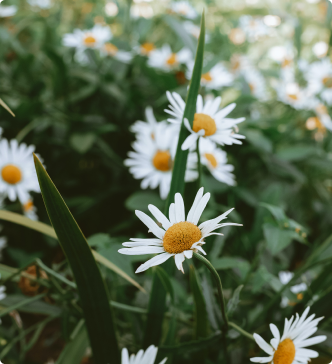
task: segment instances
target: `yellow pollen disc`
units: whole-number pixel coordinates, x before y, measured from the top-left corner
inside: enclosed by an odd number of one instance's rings
[[[105,51],[109,54],[114,55],[117,53],[118,49],[116,46],[111,43],[105,43],[104,47]]]
[[[288,97],[291,99],[296,101],[297,99],[298,101],[298,96],[295,94],[288,94]]]
[[[193,131],[197,133],[197,132],[201,130],[205,130],[205,136],[209,136],[214,135],[217,129],[216,124],[213,118],[206,114],[200,113],[195,113],[193,125]]]
[[[33,208],[33,202],[30,200],[28,200],[27,203],[26,202],[23,206],[24,211],[27,212],[32,210]]]
[[[213,154],[207,153],[205,153],[205,158],[209,161],[213,168],[216,168],[218,164],[216,159]]]
[[[201,79],[207,82],[208,82],[212,81],[212,77],[210,73],[211,72],[207,72],[207,73],[202,74]]]
[[[171,254],[176,254],[181,253],[186,250],[190,250],[192,245],[200,240],[202,235],[200,229],[195,225],[189,222],[180,222],[171,226],[166,232],[163,239],[163,246],[165,251]]]
[[[303,299],[303,295],[304,294],[301,293],[297,294],[297,298],[298,300],[302,300]]]
[[[332,88],[332,77],[324,77],[322,81],[325,87],[330,88]]]
[[[288,338],[284,340],[279,344],[277,349],[274,354],[273,361],[274,364],[292,364],[294,360],[296,352],[294,342],[290,339]]]
[[[172,166],[172,161],[170,153],[167,151],[157,151],[152,161],[155,168],[158,170],[165,172],[171,170]]]
[[[19,168],[14,165],[10,164],[9,164],[2,168],[1,173],[2,179],[9,184],[15,185],[16,184],[21,181],[22,177],[22,174]]]
[[[283,68],[288,66],[291,65],[292,61],[292,59],[286,59],[288,58],[284,59],[283,63],[282,61],[282,66]]]
[[[175,65],[177,62],[177,57],[175,53],[171,53],[173,54],[167,59],[166,63],[169,65]]]
[[[93,46],[96,42],[96,39],[91,35],[89,35],[85,37],[84,40],[84,44],[89,47],[89,46]]]
[[[327,109],[325,105],[321,104],[319,104],[316,108],[317,113],[322,114],[327,114]]]
[[[253,84],[249,83],[249,87],[251,92],[254,92],[255,88],[255,86]]]
[[[153,43],[150,43],[146,42],[141,45],[141,49],[144,54],[149,54],[153,49],[154,51],[155,47]]]

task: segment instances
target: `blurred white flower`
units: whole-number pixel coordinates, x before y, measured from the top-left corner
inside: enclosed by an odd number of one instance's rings
[[[5,292],[6,288],[5,286],[0,286],[0,301],[2,300],[7,296]]]
[[[148,347],[146,351],[140,350],[136,355],[132,354],[129,358],[129,354],[126,348],[122,349],[121,358],[121,364],[154,364],[157,355],[158,349],[158,348],[152,345]],[[167,358],[165,358],[158,364],[164,364],[167,360]]]
[[[136,3],[131,6],[130,13],[133,18],[137,18],[141,17],[145,18],[149,18],[153,17],[154,13],[154,11],[151,5],[150,5],[145,2],[139,2],[141,3]]]
[[[259,347],[269,355],[268,357],[257,357],[249,359],[253,362],[260,363],[266,363],[270,362],[274,363],[291,364],[308,363],[313,358],[318,357],[318,352],[312,350],[306,349],[307,346],[311,346],[322,342],[326,340],[326,336],[324,335],[308,338],[317,331],[317,325],[324,317],[314,319],[315,315],[314,314],[307,318],[310,308],[308,306],[301,317],[297,314],[295,320],[293,315],[290,320],[285,319],[284,331],[281,337],[279,330],[274,324],[270,324],[270,328],[274,338],[271,340],[269,345],[260,335],[254,333],[254,338]]]
[[[165,71],[169,71],[179,67],[181,64],[185,64],[189,62],[193,57],[193,56],[190,50],[186,48],[184,48],[177,53],[173,53],[169,45],[166,44],[161,47],[163,48],[151,50],[148,54],[148,65],[151,67],[160,69]]]
[[[256,68],[252,67],[244,67],[242,70],[242,74],[249,87],[251,94],[259,100],[263,101],[267,99],[268,97],[266,86],[265,78],[263,76]]]
[[[266,25],[272,27],[276,27],[280,25],[281,21],[280,17],[275,15],[267,15],[265,16],[264,16],[263,20],[265,24]]]
[[[328,51],[328,45],[326,42],[322,41],[315,43],[313,47],[312,48],[313,53],[319,58],[322,58],[326,56]]]
[[[134,152],[130,151],[128,155],[129,158],[125,160],[125,164],[133,175],[135,179],[142,179],[141,188],[145,189],[149,187],[153,189],[159,187],[161,199],[165,199],[169,192],[172,175],[173,163],[175,157],[176,151],[179,128],[177,126],[171,125],[165,122],[157,122],[152,126],[150,123],[144,127],[141,122],[134,126],[134,130],[139,131],[137,135],[137,139],[133,144]],[[188,158],[187,170],[185,178],[187,182],[197,178],[197,171],[194,170],[194,163]]]
[[[205,138],[200,138],[199,143],[199,147],[202,165],[205,165],[214,178],[223,183],[233,186],[236,184],[234,175],[231,173],[235,168],[231,165],[227,164],[227,156],[226,152],[217,147],[215,143]],[[197,163],[197,153],[191,153],[189,157],[193,159]]]
[[[130,127],[130,130],[134,133],[136,133],[136,136],[139,140],[140,138],[145,139],[150,138],[151,140],[155,140],[155,138],[156,128],[158,123],[154,115],[153,110],[150,106],[145,109],[146,122],[138,120]]]
[[[307,284],[304,282],[297,284],[290,287],[290,291],[295,294],[296,294],[298,299],[301,300],[303,297],[302,293],[306,291],[308,288]],[[293,272],[285,271],[280,271],[278,275],[279,275],[279,279],[282,284],[284,285],[288,284],[290,280],[294,277],[294,273]],[[287,296],[283,296],[282,299],[281,303],[281,307],[286,307],[289,305],[294,305],[290,301]]]
[[[27,0],[30,5],[36,7],[40,8],[41,9],[47,9],[51,8],[52,4],[52,1],[50,0]]]
[[[201,85],[206,87],[208,89],[213,89],[217,90],[223,87],[232,85],[234,79],[232,74],[220,63],[218,63],[207,72],[202,74],[201,79]],[[191,79],[194,65],[194,61],[190,61],[187,65],[188,69],[186,73],[186,78],[190,80]]]
[[[188,213],[187,218],[185,216],[185,208],[183,199],[180,193],[175,193],[175,203],[170,204],[169,213],[169,219],[156,207],[150,204],[148,207],[152,214],[162,227],[161,227],[146,214],[137,210],[135,211],[136,215],[148,228],[156,237],[152,239],[129,239],[132,241],[123,243],[123,246],[128,247],[119,250],[120,254],[133,255],[159,254],[143,264],[136,270],[136,273],[142,272],[153,266],[160,265],[174,255],[176,267],[184,273],[182,264],[185,258],[189,259],[193,257],[193,252],[200,252],[206,254],[202,247],[205,243],[204,238],[213,235],[223,235],[212,231],[228,225],[232,225],[241,226],[243,225],[232,223],[226,223],[220,224],[233,209],[231,209],[214,219],[209,220],[197,226],[201,216],[210,198],[210,193],[203,194],[205,189],[201,187],[198,192],[191,208]]]
[[[278,99],[282,102],[291,106],[296,109],[311,110],[317,103],[317,99],[314,98],[311,91],[307,88],[302,88],[295,82],[280,81],[275,87],[277,93]]]
[[[275,46],[270,49],[268,53],[268,56],[274,61],[278,63],[284,68],[289,67],[293,65],[294,55],[294,51],[292,46],[288,45],[286,46]]]
[[[237,124],[245,120],[245,118],[231,119],[233,118],[225,118],[235,107],[235,102],[220,110],[221,97],[209,100],[204,104],[202,96],[198,95],[195,115],[192,129],[187,119],[184,120],[184,124],[190,133],[182,145],[182,150],[186,150],[192,147],[196,142],[198,138],[202,137],[207,138],[216,143],[222,145],[243,144],[239,139],[244,139],[245,137],[239,134],[235,134],[233,129],[237,129]],[[173,117],[168,119],[169,122],[177,124],[181,124],[183,117],[185,107],[185,103],[181,96],[175,92],[171,93],[167,90],[167,96],[170,103],[169,109],[164,110]]]
[[[244,43],[246,39],[246,33],[240,28],[234,28],[229,32],[228,36],[231,42],[236,45],[240,45]]]
[[[249,42],[254,42],[265,36],[271,34],[271,30],[270,29],[264,22],[262,18],[250,16],[251,15],[244,15],[240,17],[239,22],[239,26],[245,33]]]
[[[24,215],[30,219],[33,220],[37,221],[38,220],[37,209],[33,202],[31,198],[24,203],[22,205]]]
[[[17,11],[17,7],[13,5],[11,6],[6,6],[0,5],[0,18],[10,17],[15,15]]]
[[[316,128],[320,129],[325,128],[331,131],[332,131],[332,120],[325,105],[321,104],[323,103],[318,103],[315,107],[314,109],[316,113],[317,116],[316,121]]]
[[[196,11],[188,1],[179,1],[171,3],[171,11],[184,17],[188,19],[194,19],[197,17],[197,13]]]
[[[132,60],[133,56],[131,52],[120,50],[113,44],[109,42],[106,42],[101,48],[101,55],[104,56],[108,56],[112,57],[117,60],[124,63],[128,63]]]
[[[200,27],[192,22],[188,20],[183,22],[183,26],[187,32],[197,39],[199,38],[200,32]],[[205,36],[205,43],[209,43],[208,42],[210,38],[206,31]]]
[[[11,140],[9,143],[5,138],[0,141],[0,193],[6,195],[13,202],[17,197],[21,203],[25,203],[30,198],[29,191],[40,192],[39,184],[36,173],[32,154],[36,148],[33,145],[29,146],[23,143],[19,145],[16,140]]]
[[[107,16],[113,17],[117,15],[119,10],[117,4],[114,2],[110,1],[106,3],[105,8],[105,12]]]

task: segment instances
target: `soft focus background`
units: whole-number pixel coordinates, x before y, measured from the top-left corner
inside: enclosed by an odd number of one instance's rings
[[[0,107],[0,125],[3,129],[3,137],[35,146],[47,170],[92,246],[149,290],[151,286],[151,272],[135,275],[134,271],[145,256],[122,256],[116,252],[129,237],[146,237],[145,227],[134,215],[135,208],[146,212],[148,203],[164,207],[158,190],[142,189],[123,163],[136,136],[129,129],[136,120],[145,120],[145,108],[151,105],[158,121],[167,119],[167,90],[177,92],[185,98],[188,84],[190,61],[168,69],[149,64],[150,51],[168,44],[175,53],[185,48],[195,52],[202,8],[206,10],[206,39],[204,72],[208,72],[217,64],[221,64],[230,82],[222,87],[202,87],[203,97],[222,96],[222,107],[236,101],[237,106],[230,116],[247,118],[239,126],[239,133],[246,137],[242,145],[225,146],[229,164],[234,165],[235,187],[217,181],[206,168],[202,184],[213,194],[203,217],[211,218],[235,206],[229,221],[242,223],[244,228],[224,229],[222,238],[209,237],[207,247],[212,262],[221,275],[227,300],[243,284],[240,299],[231,318],[249,332],[258,332],[269,340],[268,322],[282,325],[284,319],[310,304],[314,313],[325,318],[319,329],[329,338],[319,346],[320,358],[311,362],[326,364],[332,360],[332,293],[331,264],[316,265],[305,271],[297,281],[301,288],[295,292],[288,290],[274,303],[267,317],[264,307],[282,286],[279,276],[280,271],[293,271],[304,265],[306,260],[332,234],[332,122],[329,114],[332,103],[331,27],[332,6],[327,0],[270,0],[194,1],[180,8],[170,1],[97,1],[5,0],[0,4],[0,97],[15,114],[15,119],[4,109]],[[38,335],[32,330],[25,343],[15,342],[5,353],[4,363],[55,363],[78,320],[77,315],[64,298],[43,302],[51,310],[59,310],[59,318],[42,328]],[[32,230],[1,220],[1,264],[16,268],[23,267],[37,257],[49,266],[61,269],[70,277],[62,252],[56,241]],[[45,311],[33,306],[4,317],[0,330],[0,355],[22,330],[34,326],[45,317]],[[90,30],[96,25],[109,28],[113,35],[107,52],[65,46],[64,35],[77,29]],[[120,344],[135,352],[141,347],[144,316],[115,310]],[[113,300],[143,308],[147,307],[148,297],[111,271],[101,268],[107,280],[112,282],[111,296]],[[184,318],[190,320],[194,308],[187,275],[177,272],[172,281],[176,296],[176,307]],[[232,363],[244,363],[257,354],[258,347],[233,330]],[[4,306],[8,306],[25,297],[16,282],[10,282]],[[178,343],[193,339],[193,328],[179,322],[176,337]],[[49,223],[41,195],[33,192],[32,197],[40,221]],[[189,351],[174,356],[174,363],[191,363],[195,354]],[[206,354],[206,363],[218,363],[219,348],[213,345]],[[2,208],[23,214],[21,203],[5,200]],[[211,333],[215,324],[215,310],[210,310],[207,302]],[[332,255],[330,244],[318,257],[326,259]],[[211,279],[202,269],[199,275],[203,285]],[[92,363],[88,349],[82,363]],[[212,298],[212,293],[203,289],[204,296]]]

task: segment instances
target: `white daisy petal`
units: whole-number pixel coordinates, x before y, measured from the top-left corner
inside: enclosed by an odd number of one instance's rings
[[[258,357],[250,358],[251,363],[252,362],[261,363],[268,363],[272,361],[273,357],[274,356],[269,356],[271,357]]]
[[[253,336],[258,346],[268,354],[271,355],[273,355],[273,348],[259,335],[255,333],[254,332]]]
[[[150,204],[149,206],[148,204],[148,208],[157,221],[161,223],[164,229],[167,230],[171,225],[170,221],[167,218],[156,206]]]
[[[184,274],[183,266],[182,264],[185,259],[184,253],[180,253],[175,255],[175,263],[178,269],[179,270]]]
[[[184,202],[182,197],[180,193],[176,193],[175,196],[175,208],[176,220],[177,222],[181,222],[185,221],[185,211]]]
[[[204,192],[204,188],[202,186],[197,193],[195,199],[191,208],[189,211],[187,218],[187,221],[193,223],[193,221],[192,219],[194,215],[196,209],[202,197]]]
[[[135,273],[139,273],[144,271],[153,266],[155,266],[163,263],[167,260],[172,256],[175,254],[170,254],[166,252],[162,254],[160,254],[152,258],[143,264],[139,266]]]
[[[135,213],[138,218],[145,224],[154,235],[161,239],[162,239],[165,233],[165,231],[158,226],[150,217],[143,212],[136,210]]]

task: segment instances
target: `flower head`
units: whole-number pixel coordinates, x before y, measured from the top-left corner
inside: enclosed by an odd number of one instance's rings
[[[156,49],[152,50],[147,54],[148,58],[148,65],[151,67],[160,69],[164,71],[170,71],[178,68],[181,64],[185,64],[191,60],[193,56],[189,49],[185,48],[176,53],[173,52],[168,44],[164,44],[161,49]]]
[[[132,354],[129,358],[129,354],[127,349],[126,348],[122,349],[121,358],[121,364],[154,364],[157,355],[158,349],[158,348],[153,345],[149,346],[146,351],[140,350],[136,355]],[[167,358],[165,358],[158,364],[164,364],[167,360]]]
[[[214,235],[223,235],[212,231],[228,225],[232,225],[241,226],[243,225],[232,223],[219,223],[234,209],[231,209],[214,219],[209,220],[199,225],[198,224],[200,218],[210,198],[210,193],[203,194],[204,189],[202,187],[198,192],[191,208],[188,213],[187,218],[185,216],[185,208],[183,199],[180,193],[175,193],[175,202],[170,205],[168,218],[156,207],[150,204],[148,207],[151,213],[158,222],[160,226],[146,214],[137,210],[135,212],[137,216],[149,229],[155,236],[155,238],[149,239],[129,239],[132,241],[123,243],[124,248],[118,250],[122,254],[132,255],[159,254],[143,264],[136,270],[136,273],[143,272],[149,268],[163,263],[171,257],[174,256],[176,267],[184,273],[182,264],[185,258],[191,259],[194,252],[200,252],[205,255],[206,254],[202,247],[205,243],[204,239],[209,236]]]
[[[209,100],[204,104],[202,96],[198,94],[195,117],[194,115],[193,127],[191,127],[187,119],[184,120],[184,124],[190,133],[190,134],[184,142],[182,146],[182,150],[186,150],[192,147],[199,137],[205,137],[218,144],[222,145],[243,144],[239,139],[244,139],[244,136],[234,133],[233,127],[236,129],[237,124],[245,120],[245,118],[231,119],[233,118],[225,118],[235,107],[235,103],[229,105],[219,111],[219,106],[221,102],[221,97],[218,97],[212,100]],[[185,103],[181,96],[174,92],[173,93],[167,92],[167,97],[170,102],[169,109],[164,110],[173,117],[167,120],[172,123],[181,124],[184,115]]]
[[[15,5],[7,6],[0,5],[0,18],[4,18],[13,16],[15,15],[17,11],[17,7]]]
[[[17,197],[23,205],[30,197],[29,191],[40,192],[40,190],[34,165],[32,154],[36,147],[23,144],[19,145],[16,140],[12,140],[9,142],[5,139],[0,140],[0,194],[4,194],[13,202]]]
[[[188,1],[176,1],[178,2],[173,2],[171,5],[171,11],[184,17],[188,19],[194,19],[197,17],[197,13],[193,7],[192,7]]]
[[[261,363],[284,364],[296,364],[307,363],[311,360],[309,359],[318,357],[318,352],[305,348],[320,343],[326,340],[326,336],[323,335],[310,338],[317,330],[317,325],[324,317],[314,319],[315,317],[315,313],[307,318],[310,308],[308,306],[300,317],[297,313],[295,320],[293,315],[290,320],[285,319],[284,331],[281,337],[279,330],[274,324],[270,324],[270,328],[274,338],[270,341],[269,345],[259,334],[254,334],[254,338],[259,347],[269,355],[268,357],[257,357],[249,359],[253,362]]]

